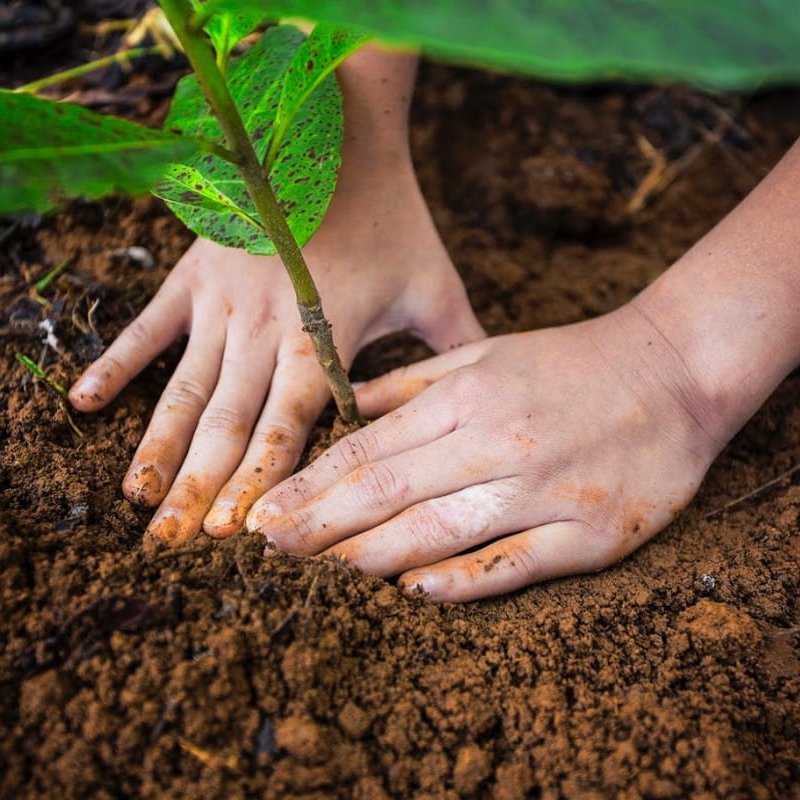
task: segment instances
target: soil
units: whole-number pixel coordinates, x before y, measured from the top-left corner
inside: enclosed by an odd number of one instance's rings
[[[716,462],[697,498],[673,525],[631,557],[601,574],[551,582],[502,598],[461,606],[435,605],[333,562],[276,555],[263,560],[260,538],[242,535],[220,544],[200,536],[180,550],[144,551],[139,543],[149,515],[125,502],[118,489],[129,459],[180,352],[178,346],[156,362],[105,412],[76,419],[85,436],[74,435],[57,396],[13,361],[16,351],[43,358],[50,375],[67,384],[146,303],[191,238],[156,200],[75,204],[61,217],[0,225],[0,320],[4,365],[0,379],[0,795],[4,798],[386,798],[800,798],[800,472],[789,472],[800,459],[800,375],[791,376]],[[776,92],[743,98],[673,89],[606,85],[578,91],[438,66],[424,68],[414,113],[413,146],[425,193],[482,320],[493,334],[566,323],[606,312],[633,296],[737,203],[800,133],[800,92]],[[363,379],[427,353],[413,340],[399,335],[369,348],[354,370]],[[679,165],[673,183],[659,188],[633,214],[627,207],[653,164],[654,151]],[[72,266],[44,294],[46,307],[32,300],[31,282],[68,257]],[[119,105],[142,118],[157,112],[163,102],[134,79],[136,102]],[[149,249],[155,268],[118,252],[131,245]],[[46,318],[64,352],[42,345]],[[313,435],[318,444],[329,437],[330,414]],[[766,489],[728,508],[726,504],[776,478]]]

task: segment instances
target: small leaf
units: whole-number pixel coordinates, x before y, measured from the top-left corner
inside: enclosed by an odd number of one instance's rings
[[[200,147],[195,141],[112,117],[100,115],[73,104],[59,103],[0,89],[0,113],[4,122],[0,128],[0,214],[24,211],[46,211],[68,198],[81,197],[92,199],[116,192],[144,194],[155,185],[169,164],[188,157]]]
[[[220,12],[212,15],[204,27],[212,41],[220,64],[225,65],[232,51],[240,41],[254,31],[266,16],[262,9],[255,7]],[[198,11],[202,11],[206,4],[205,0],[193,0],[193,5]]]
[[[387,42],[421,48],[431,55],[457,62],[516,71],[550,79],[576,81],[614,78],[685,81],[722,89],[751,89],[767,83],[784,83],[800,79],[800,3],[793,0],[593,0],[383,0],[208,0],[207,12],[258,10],[270,19],[295,16],[315,21],[359,26]]]
[[[325,27],[307,39],[293,25],[270,28],[248,52],[230,63],[229,87],[260,159],[265,159],[279,118],[282,133],[268,175],[291,230],[302,247],[320,224],[334,191],[339,163],[343,124],[340,93],[332,71],[351,50],[363,41],[362,36]],[[237,168],[215,156],[204,153],[170,170],[155,191],[193,231],[226,246],[241,247],[256,254],[275,254],[274,246],[260,225],[257,214]],[[218,143],[224,139],[194,77],[189,75],[180,82],[165,126]]]

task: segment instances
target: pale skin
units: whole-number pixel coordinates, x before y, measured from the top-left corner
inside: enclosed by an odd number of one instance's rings
[[[364,215],[364,196],[347,188],[359,184],[356,158],[325,223],[307,250],[348,364],[360,345],[391,329],[410,328],[425,336],[443,354],[375,380],[358,391],[360,407],[377,421],[340,441],[308,468],[287,479],[311,423],[326,397],[297,329],[293,305],[279,289],[279,270],[259,278],[268,262],[227,251],[228,270],[211,263],[208,243],[196,244],[164,284],[175,287],[141,314],[139,335],[128,329],[87,373],[99,378],[98,401],[78,383],[72,399],[84,411],[100,407],[181,331],[169,315],[211,314],[228,333],[214,338],[207,323],[190,344],[172,382],[188,379],[207,390],[174,412],[175,396],[168,388],[125,480],[126,495],[151,504],[163,501],[148,531],[172,541],[184,541],[203,525],[212,536],[233,534],[247,515],[247,528],[263,532],[272,547],[300,555],[336,554],[368,572],[398,578],[403,589],[422,588],[435,600],[464,601],[508,592],[553,577],[601,569],[621,559],[666,526],[692,498],[715,456],[800,360],[800,150],[798,144],[743,203],[638,297],[610,314],[574,325],[484,340],[411,179],[401,185],[415,212],[347,249],[339,243]],[[289,352],[270,378],[243,378],[228,344],[238,336],[269,353]],[[375,255],[393,258],[410,276],[402,290],[384,293],[382,282],[396,280],[383,266],[374,269]],[[371,297],[381,310],[367,322],[358,320],[351,297]],[[144,464],[157,469],[163,478],[160,493],[136,484]],[[402,67],[409,87],[413,64],[401,57],[363,53],[386,66]],[[203,423],[225,418],[215,410],[234,407],[239,402],[238,426]],[[294,432],[279,458],[269,438],[271,430]],[[386,143],[398,132],[405,143],[405,108],[400,104],[402,123],[380,128]],[[264,306],[271,310],[263,337],[245,337],[264,316]],[[434,287],[422,278],[445,286],[445,306],[432,304]],[[393,147],[405,155],[385,166],[404,173],[408,147]],[[367,91],[397,93],[398,85],[372,83]],[[220,313],[220,297],[229,299],[231,312]],[[426,265],[417,282],[414,268],[421,257]],[[370,194],[369,207],[387,208]],[[155,344],[144,347],[144,330]]]

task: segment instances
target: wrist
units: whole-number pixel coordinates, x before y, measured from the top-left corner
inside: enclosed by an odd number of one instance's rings
[[[800,207],[800,144],[796,144],[753,192],[746,199],[636,299],[631,305],[649,317],[668,337],[695,380],[700,399],[714,410],[720,435],[727,441],[750,418],[788,373],[800,363],[800,227],[797,223],[797,212]]]
[[[342,90],[345,125],[344,152],[352,160],[358,159],[387,164],[399,158],[410,160],[408,115],[416,75],[417,57],[404,54],[390,53],[369,45],[352,55],[337,69],[337,76]]]
[[[687,372],[693,406],[700,409],[712,435],[724,446],[758,409],[798,362],[797,337],[800,331],[785,312],[791,286],[780,291],[780,281],[773,280],[767,293],[762,293],[762,287],[738,284],[734,270],[727,281],[718,280],[728,272],[703,246],[701,242],[630,303],[631,308],[646,317],[663,335]],[[718,255],[724,262],[731,254],[722,252]]]

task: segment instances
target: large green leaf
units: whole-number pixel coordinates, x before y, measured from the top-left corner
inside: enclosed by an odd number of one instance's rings
[[[170,163],[188,158],[199,148],[197,142],[164,131],[152,129],[123,120],[93,113],[77,105],[55,102],[0,89],[0,212],[4,214],[19,211],[45,211],[72,197],[96,198],[114,192],[143,194],[153,188]]]
[[[640,80],[666,79],[692,82],[710,87],[744,89],[800,79],[800,3],[796,0],[209,0],[207,10],[258,9],[273,19],[293,15],[318,21],[361,26],[387,42],[419,46],[432,55],[460,62],[518,71],[551,79],[582,80],[617,77]]]
[[[260,159],[265,159],[276,132],[279,140],[269,167],[269,178],[291,230],[301,245],[305,244],[320,224],[334,190],[339,165],[343,123],[340,92],[332,72],[336,65],[363,41],[363,37],[321,25],[307,38],[293,26],[272,27],[246,54],[230,63],[229,87]],[[274,246],[262,228],[237,167],[215,156],[203,154],[171,169],[155,191],[195,233],[224,245],[243,248],[256,254],[274,254]],[[179,82],[166,127],[221,143],[224,139],[193,75]]]

